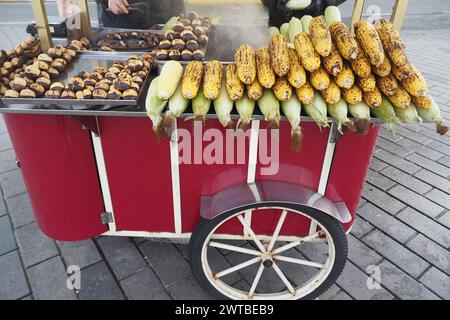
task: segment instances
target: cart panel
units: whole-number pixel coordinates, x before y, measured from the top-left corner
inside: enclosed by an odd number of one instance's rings
[[[104,209],[90,137],[90,132],[82,129],[81,125],[69,117],[52,115],[27,115],[5,114],[4,119],[13,143],[16,155],[20,162],[24,179],[31,201],[37,221],[43,232],[51,238],[67,241],[76,241],[93,237],[107,231],[106,227],[101,224],[100,216]]]

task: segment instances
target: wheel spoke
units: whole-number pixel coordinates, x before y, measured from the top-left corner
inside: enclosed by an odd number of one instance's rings
[[[251,286],[250,290],[247,296],[251,298],[253,296],[257,286],[261,277],[265,267],[264,267],[263,263],[261,263],[259,268],[257,272],[254,280]]]
[[[269,251],[270,252],[273,248],[281,230],[283,224],[287,215],[287,210],[283,210],[276,227],[271,240],[268,247],[267,251]]]
[[[290,293],[294,295],[295,294],[295,290],[289,281],[285,276],[278,266],[274,261],[272,267],[273,267],[275,271],[286,286],[290,292]]]
[[[247,223],[242,215],[238,215],[237,217],[238,219],[247,231],[251,237],[254,242],[255,242],[257,246],[261,251],[261,252],[265,252],[266,251],[264,247],[261,242],[260,242],[251,228]]]
[[[262,254],[259,251],[240,247],[226,244],[217,242],[211,242],[208,244],[212,247],[238,252],[256,256],[260,256]]]
[[[290,257],[282,256],[275,256],[274,259],[282,261],[296,264],[313,267],[321,269],[323,269],[325,268],[325,264],[322,264],[305,260],[301,259],[294,258]]]
[[[227,275],[242,269],[261,261],[260,257],[257,257],[242,263],[230,268],[224,270],[220,272],[215,275],[216,278],[220,278]]]
[[[301,244],[302,243],[310,241],[318,237],[319,237],[320,233],[318,232],[316,232],[316,233],[300,239],[296,241],[292,242],[280,247],[273,251],[273,254],[278,254],[282,252],[286,251]]]

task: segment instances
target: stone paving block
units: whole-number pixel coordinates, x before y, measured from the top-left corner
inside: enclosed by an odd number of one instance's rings
[[[415,175],[417,178],[426,182],[434,187],[439,189],[447,193],[450,193],[450,180],[449,180],[429,171],[424,169],[418,171]]]
[[[341,275],[337,281],[337,284],[342,288],[353,298],[357,300],[393,300],[394,296],[383,288],[377,289],[368,289],[367,282],[369,278],[367,274],[364,273],[353,264],[348,261]]]
[[[351,235],[349,235],[348,240],[349,260],[357,266],[364,270],[366,270],[368,266],[375,265],[379,263],[383,258],[373,250],[357,239]]]
[[[393,134],[390,132],[384,127],[380,130],[379,135],[379,137],[382,137],[384,139],[394,143],[399,141],[403,139],[404,137],[396,133]]]
[[[343,291],[339,292],[337,296],[332,299],[333,300],[353,300],[350,296]]]
[[[396,167],[401,170],[406,172],[407,173],[412,174],[420,170],[420,167],[416,165],[413,163],[407,161],[403,158],[395,155],[391,153],[384,150],[381,150],[381,151],[374,155],[374,157],[387,163],[392,166]]]
[[[81,289],[79,293],[79,298],[82,300],[124,300],[123,294],[116,282],[106,264],[102,261],[88,267],[88,268],[81,270]]]
[[[16,244],[11,224],[8,216],[6,215],[1,217],[0,218],[0,256],[4,254],[12,251],[16,249]]]
[[[406,206],[396,199],[392,197],[388,194],[371,185],[366,183],[362,193],[362,195],[365,199],[382,208],[391,214],[395,215],[398,212]]]
[[[25,296],[29,294],[30,292],[20,259],[16,250],[11,252],[0,256],[0,300],[13,300],[18,299]]]
[[[375,230],[362,238],[361,240],[370,247],[376,250],[380,254],[391,261],[396,265],[412,276],[417,277],[423,273],[429,266],[429,263],[391,238],[379,231],[380,230]]]
[[[24,183],[20,169],[15,170],[11,171],[1,174],[0,175],[0,184],[2,188],[3,192],[5,198],[8,198],[26,192],[26,188]]]
[[[450,300],[450,277],[439,270],[433,267],[432,267],[418,280],[422,283],[443,299]]]
[[[435,161],[441,158],[443,154],[429,147],[411,140],[406,138],[397,143],[402,146],[406,149],[421,155],[427,158]]]
[[[421,284],[414,279],[409,276],[391,263],[387,261],[383,261],[379,266],[381,270],[381,279],[382,286],[386,287],[392,292],[394,292],[397,297],[403,300],[438,300],[439,298]]]
[[[29,277],[33,295],[36,300],[74,300],[77,298],[75,292],[67,288],[67,282],[68,276],[62,261],[60,257],[54,257],[54,258],[47,260],[28,269],[27,272]],[[83,273],[82,278],[83,280]]]
[[[201,287],[193,276],[189,276],[184,278],[177,281],[171,285],[167,289],[173,298],[177,300],[213,300],[213,297],[208,293]]]
[[[450,212],[447,212],[439,218],[438,221],[445,226],[450,229]]]
[[[441,154],[445,154],[446,156],[450,156],[450,146],[446,144],[444,144],[438,141],[434,140],[428,146],[433,149],[437,151]]]
[[[411,175],[404,172],[394,167],[388,167],[380,171],[381,174],[410,189],[417,193],[422,195],[430,191],[432,187]]]
[[[384,191],[385,191],[397,184],[396,183],[390,179],[385,176],[384,176],[377,172],[369,169],[367,177],[366,176],[366,181],[367,181],[373,185]]]
[[[77,242],[70,242],[58,241],[56,242],[61,252],[61,254],[67,266],[68,265],[74,265],[78,266],[82,269],[99,261],[102,259],[94,243],[91,239]]]
[[[442,247],[437,244],[424,236],[419,234],[409,242],[408,241],[407,247],[438,268],[449,275],[450,275],[450,254],[449,250]]]
[[[397,134],[417,142],[424,145],[428,145],[433,139],[422,134],[422,128],[421,126],[416,128],[416,129],[410,126],[397,126],[396,129]]]
[[[358,214],[376,227],[395,239],[403,243],[410,239],[416,232],[411,228],[391,215],[369,203],[360,209],[359,208]]]
[[[121,281],[121,285],[124,290],[127,297],[132,300],[169,300],[170,298],[162,285],[152,270],[147,268],[137,272]]]
[[[425,197],[436,203],[445,208],[450,210],[450,194],[446,193],[443,192],[437,189],[433,189],[433,190],[426,194]]]
[[[329,289],[318,298],[320,300],[331,300],[337,296],[342,290],[335,284],[333,284]]]
[[[357,216],[355,221],[352,227],[351,234],[358,238],[360,238],[372,230],[373,230],[373,226],[370,223],[358,216]],[[357,213],[359,216],[359,210],[361,209],[358,209],[358,213]]]
[[[409,190],[404,187],[399,185],[389,190],[388,193],[404,202],[410,206],[427,215],[433,218],[441,214],[445,209],[422,196],[421,196],[414,192]]]
[[[1,191],[0,192],[0,216],[3,216],[7,214],[8,213],[7,210],[6,205],[3,199]]]
[[[400,157],[404,157],[407,155],[412,153],[413,151],[408,148],[402,147],[401,143],[397,144],[387,140],[382,137],[378,137],[377,143],[377,147],[378,147],[384,150],[388,151],[393,154]]]
[[[28,295],[30,296],[27,296],[23,298],[19,299],[22,300],[32,300],[30,301],[34,300],[33,296],[32,295]]]
[[[49,259],[51,257],[58,255],[58,251],[54,241],[43,234],[36,223],[32,223],[20,228],[15,231],[17,241],[24,264],[27,267],[31,266],[45,260]]]
[[[0,173],[4,173],[18,168],[15,162],[15,154],[13,150],[11,149],[12,150],[8,150],[0,152]]]
[[[375,171],[379,171],[389,166],[388,164],[374,157],[372,157],[371,164],[370,163],[370,168]]]
[[[449,156],[445,156],[441,158],[437,161],[441,164],[447,167],[450,167],[450,158]]]
[[[411,162],[416,164],[445,178],[448,178],[450,175],[450,168],[444,166],[432,160],[426,158],[417,154],[412,154],[408,156],[407,155],[406,159]],[[411,172],[414,173],[416,172]]]
[[[14,227],[16,229],[23,226],[35,221],[35,218],[28,194],[23,192],[22,194],[6,199],[9,213]]]
[[[140,246],[143,253],[147,260],[162,282],[166,286],[182,278],[184,278],[192,272],[189,265],[181,253],[177,250],[173,244],[167,243],[158,243],[149,241]]]
[[[0,152],[3,151],[7,150],[12,149],[12,144],[9,136],[8,133],[3,133],[1,134],[0,135]]]
[[[125,237],[100,237],[97,241],[114,273],[119,280],[124,278],[146,267],[145,261],[138,250],[129,238]]]
[[[446,248],[450,248],[450,230],[415,210],[411,208],[406,208],[405,210],[398,214],[397,218],[401,220],[410,226],[434,241]]]
[[[6,126],[4,121],[3,116],[0,115],[0,134],[8,132],[7,131]]]

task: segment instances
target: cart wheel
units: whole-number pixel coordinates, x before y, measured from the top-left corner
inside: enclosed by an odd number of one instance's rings
[[[202,219],[198,225],[190,240],[190,261],[194,275],[203,288],[219,299],[247,300],[270,299],[274,300],[289,299],[314,299],[323,293],[334,283],[341,273],[345,265],[347,257],[347,238],[340,222],[328,215],[311,208],[306,208],[295,205],[270,205],[265,204],[250,208],[234,210],[220,215],[211,220]],[[311,223],[315,223],[317,228],[310,228]]]

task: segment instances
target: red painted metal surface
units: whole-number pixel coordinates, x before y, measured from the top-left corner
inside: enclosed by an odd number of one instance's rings
[[[159,141],[152,129],[151,122],[146,118],[122,117],[99,117],[100,133],[116,223],[117,230],[159,232],[174,232],[173,204],[171,172],[170,143],[167,139]],[[198,193],[194,199],[200,199]]]
[[[21,115],[5,114],[4,118],[15,150],[16,155],[20,162],[25,184],[27,188],[38,224],[44,233],[54,239],[69,241],[76,241],[93,237],[107,231],[105,226],[100,223],[100,215],[104,210],[89,131],[83,130],[80,124],[68,117],[53,115]]]

